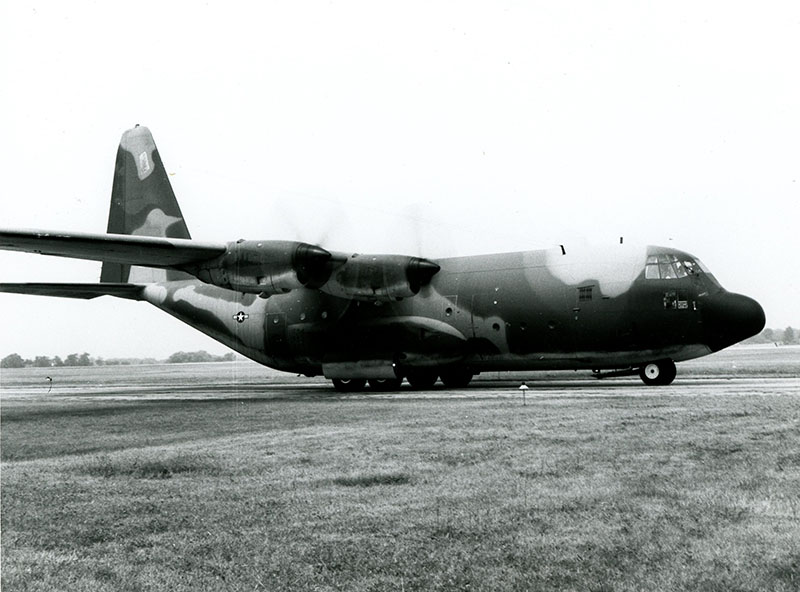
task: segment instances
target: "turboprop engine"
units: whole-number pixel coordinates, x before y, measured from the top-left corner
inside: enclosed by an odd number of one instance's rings
[[[177,267],[206,283],[244,293],[255,293],[265,298],[277,294],[283,294],[302,287],[318,289],[334,296],[356,300],[376,302],[390,302],[413,296],[440,270],[439,265],[422,258],[397,255],[347,255],[339,253],[334,254],[318,246],[294,241],[240,241],[227,243],[225,252],[218,257]]]
[[[349,299],[382,302],[396,301],[416,295],[423,285],[427,284],[440,269],[439,265],[422,258],[397,255],[355,255],[349,257],[335,269],[330,278],[321,288],[324,292]]]
[[[264,297],[285,293],[300,287],[318,287],[325,283],[330,272],[328,264],[332,257],[331,253],[320,247],[305,243],[293,241],[251,241],[242,240],[228,243],[225,253],[216,258],[182,268],[204,282],[225,288],[245,293],[255,293]]]

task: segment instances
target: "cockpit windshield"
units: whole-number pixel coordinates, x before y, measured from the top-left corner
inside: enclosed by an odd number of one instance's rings
[[[645,279],[678,279],[697,274],[704,269],[699,262],[688,258],[679,258],[673,254],[650,255],[647,260],[645,275]]]

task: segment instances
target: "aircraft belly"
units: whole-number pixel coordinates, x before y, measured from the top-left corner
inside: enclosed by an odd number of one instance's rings
[[[507,354],[492,356],[474,356],[467,359],[466,363],[478,371],[529,370],[534,371],[557,370],[614,369],[638,366],[655,360],[668,359],[679,362],[697,358],[713,353],[707,345],[699,343],[641,350],[613,351],[580,351],[572,353],[534,352],[525,355]]]

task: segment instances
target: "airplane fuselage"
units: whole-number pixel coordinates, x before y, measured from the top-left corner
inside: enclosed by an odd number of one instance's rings
[[[143,291],[146,300],[258,362],[284,371],[335,378],[389,378],[417,368],[467,368],[473,373],[492,370],[615,369],[639,366],[653,360],[668,359],[677,362],[705,355],[740,340],[751,329],[738,323],[726,328],[717,321],[726,314],[715,309],[750,306],[757,321],[759,305],[743,296],[727,293],[696,259],[681,251],[656,247],[638,249],[619,245],[611,250],[587,251],[554,249],[435,260],[441,269],[416,296],[389,302],[372,302],[340,298],[318,290],[304,288],[266,298],[234,292],[192,280],[151,285]],[[661,273],[653,272],[661,260]]]

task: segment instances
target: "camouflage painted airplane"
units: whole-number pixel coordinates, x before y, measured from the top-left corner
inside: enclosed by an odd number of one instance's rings
[[[325,375],[340,390],[397,389],[405,378],[413,388],[430,388],[439,378],[447,387],[463,387],[482,371],[588,369],[598,378],[638,374],[647,386],[672,383],[678,362],[713,353],[760,332],[766,321],[761,305],[745,296],[727,292],[697,258],[672,248],[615,245],[611,251],[583,253],[565,248],[430,260],[411,256],[338,253],[302,242],[267,240],[220,243],[192,240],[149,129],[138,126],[123,133],[116,161],[107,234],[11,230],[0,231],[1,249],[103,261],[99,284],[0,284],[2,292],[89,299],[104,295],[149,302],[247,357],[272,368],[310,376]]]

